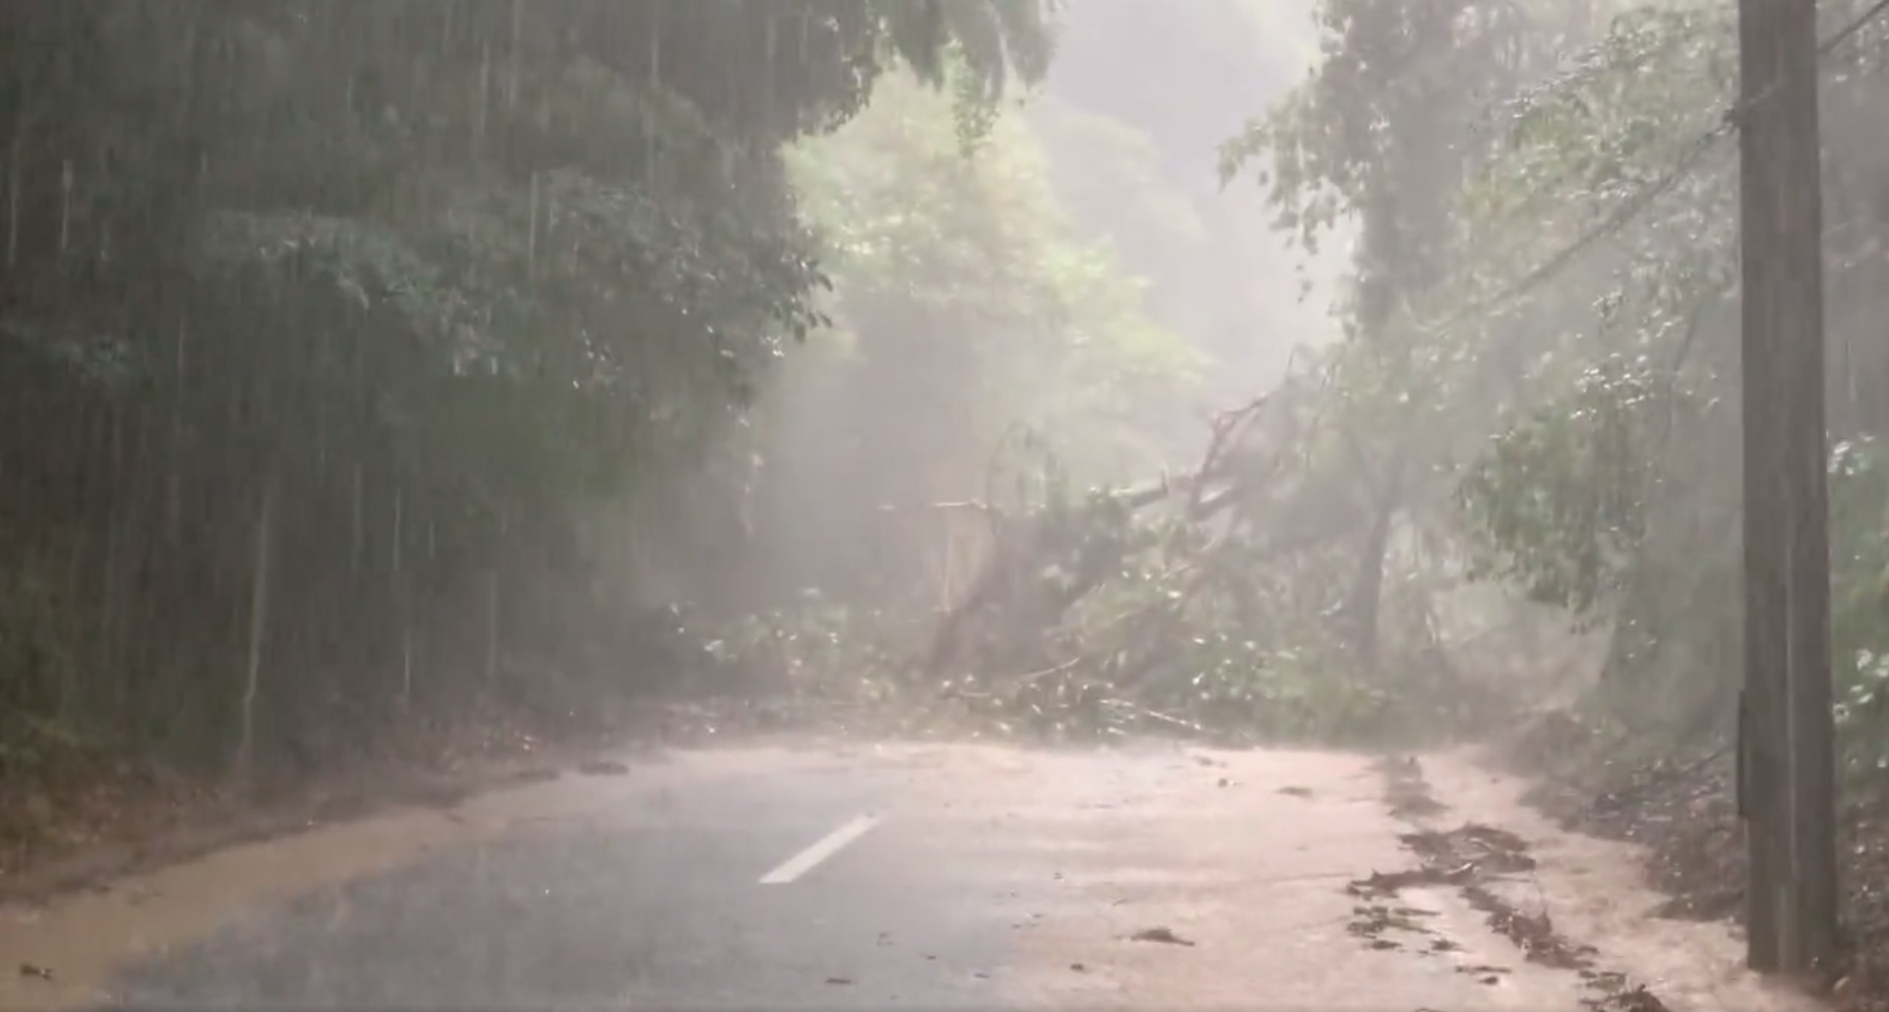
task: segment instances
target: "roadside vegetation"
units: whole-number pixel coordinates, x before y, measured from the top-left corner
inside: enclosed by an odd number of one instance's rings
[[[4,274],[0,319],[0,545],[0,867],[8,883],[76,851],[145,840],[205,816],[538,762],[548,751],[635,734],[691,735],[757,726],[909,727],[942,688],[906,660],[985,564],[997,517],[1158,472],[1199,437],[1196,408],[1247,303],[1231,298],[1215,332],[1194,340],[1172,282],[1252,241],[1203,216],[1148,133],[1095,108],[1108,57],[1133,35],[1112,28],[1070,48],[1093,58],[1066,93],[1036,103],[1056,40],[1056,11],[1039,2],[582,2],[544,11],[509,0],[424,0],[394,5],[114,1],[6,14]],[[1255,29],[1239,4],[1206,5],[1188,32],[1222,46]]]
[[[1355,333],[1341,353],[1373,357],[1383,386],[1349,396],[1439,422],[1379,428],[1405,494],[1395,526],[1439,539],[1434,561],[1399,552],[1410,571],[1493,589],[1543,608],[1582,657],[1574,683],[1533,697],[1554,707],[1508,744],[1511,759],[1546,778],[1541,801],[1576,827],[1647,843],[1654,881],[1676,894],[1668,914],[1713,918],[1742,916],[1743,855],[1732,794],[1731,745],[1742,664],[1736,211],[1735,10],[1721,3],[1438,5],[1426,23],[1405,5],[1372,0],[1326,0],[1319,16],[1331,29],[1322,70],[1227,152],[1273,154],[1268,181],[1283,223],[1314,239],[1335,215],[1349,214],[1359,227],[1364,264],[1356,275]],[[1873,1008],[1889,937],[1885,724],[1882,694],[1889,599],[1885,591],[1882,383],[1889,367],[1877,335],[1883,277],[1883,111],[1866,97],[1880,88],[1886,32],[1879,4],[1823,4],[1825,141],[1834,628],[1844,823],[1846,929],[1858,963],[1846,1001]]]
[[[1726,757],[1741,669],[1735,208],[1733,11],[1721,2],[1315,0],[1298,45],[1272,5],[1036,2],[419,0],[398,4],[101,0],[10,12],[0,102],[5,144],[0,333],[0,865],[9,876],[96,843],[148,835],[216,804],[250,804],[396,768],[449,772],[634,732],[785,728],[1079,743],[1154,732],[1205,741],[1420,747],[1525,724],[1511,757],[1549,778],[1543,801],[1585,827],[1646,839],[1681,914],[1731,915],[1738,862]],[[1867,951],[1889,936],[1883,769],[1889,765],[1889,461],[1883,460],[1889,345],[1875,338],[1889,239],[1889,114],[1879,101],[1886,23],[1851,0],[1830,3],[1825,107],[1836,636],[1855,940]],[[1124,87],[1152,17],[1194,57],[1143,54],[1167,91]]]

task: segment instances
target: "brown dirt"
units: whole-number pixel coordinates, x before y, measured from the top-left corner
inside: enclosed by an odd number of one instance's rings
[[[1572,974],[1521,961],[1509,940],[1490,933],[1454,889],[1413,888],[1385,912],[1429,929],[1432,945],[1380,951],[1347,930],[1361,902],[1344,885],[1373,868],[1394,869],[1410,861],[1397,836],[1410,827],[1386,812],[1379,778],[1367,757],[1343,753],[1181,750],[1168,761],[1107,753],[1022,751],[961,747],[939,748],[940,761],[915,780],[906,805],[889,818],[875,847],[906,847],[913,863],[948,865],[967,887],[1020,905],[1000,1005],[1049,1009],[1159,1009],[1334,1008],[1368,1012],[1425,1007],[1463,1012],[1570,1007],[1582,986]],[[1161,942],[1170,934],[1194,945]]]
[[[1633,842],[1645,848],[1645,881],[1669,898],[1651,913],[1667,919],[1728,922],[1742,931],[1747,864],[1742,827],[1736,807],[1733,759],[1729,748],[1715,747],[1695,756],[1628,765],[1596,759],[1592,736],[1570,732],[1566,718],[1538,723],[1498,753],[1506,763],[1539,777],[1527,800],[1565,829],[1604,839]],[[1845,962],[1823,981],[1845,1012],[1889,1012],[1889,796],[1851,790],[1842,807],[1839,852]],[[1558,753],[1560,762],[1542,758]]]
[[[1423,938],[1432,947],[1447,940],[1434,936],[1413,918],[1427,916],[1424,911],[1388,904],[1413,887],[1446,887],[1455,888],[1469,906],[1484,915],[1490,930],[1513,943],[1526,961],[1578,974],[1589,992],[1581,1001],[1588,1008],[1628,1012],[1668,1012],[1665,1004],[1643,984],[1630,982],[1626,973],[1597,966],[1598,949],[1571,940],[1557,931],[1546,907],[1531,915],[1491,888],[1497,878],[1535,872],[1537,863],[1523,838],[1506,830],[1469,821],[1445,832],[1422,824],[1449,809],[1433,799],[1417,758],[1386,758],[1377,765],[1385,784],[1385,798],[1393,813],[1420,825],[1417,831],[1400,835],[1402,845],[1419,859],[1415,867],[1392,873],[1377,872],[1349,883],[1347,891],[1364,903],[1355,908],[1351,931],[1375,949],[1403,947],[1385,935],[1391,929]],[[1458,966],[1458,970],[1494,985],[1509,971],[1493,966]]]

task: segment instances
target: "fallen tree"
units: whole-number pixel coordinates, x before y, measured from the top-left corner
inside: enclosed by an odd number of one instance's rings
[[[1351,437],[1329,412],[1330,390],[1317,373],[1303,372],[1247,404],[1213,416],[1202,458],[1190,471],[1123,487],[1075,490],[1043,459],[1036,493],[1001,506],[995,499],[934,504],[934,508],[977,511],[989,525],[989,547],[976,577],[939,615],[899,674],[922,695],[952,700],[1005,725],[1067,737],[1154,729],[1238,742],[1294,736],[1357,741],[1455,729],[1509,703],[1496,688],[1467,680],[1450,664],[1428,589],[1398,599],[1398,646],[1391,663],[1375,664],[1358,650],[1348,610],[1360,551],[1370,551],[1374,513],[1370,477]],[[1413,522],[1405,532],[1413,542],[1424,534]]]

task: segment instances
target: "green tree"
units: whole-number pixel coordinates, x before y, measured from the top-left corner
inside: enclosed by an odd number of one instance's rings
[[[780,390],[774,515],[794,529],[777,539],[825,559],[823,584],[834,590],[873,580],[908,588],[941,522],[929,504],[989,498],[998,456],[1019,431],[1052,448],[1078,482],[1117,480],[1153,470],[1170,450],[1148,434],[1197,377],[1199,363],[1184,341],[1149,318],[1141,283],[1124,272],[1108,248],[1083,241],[1051,185],[1043,153],[1023,116],[996,117],[984,143],[968,158],[956,141],[947,99],[913,88],[882,88],[873,108],[843,131],[799,146],[790,160],[807,209],[822,234],[836,285],[830,307],[838,329],[821,354],[801,363]]]
[[[1736,67],[1732,11],[1713,5],[1618,5],[1604,31],[1575,61],[1578,70],[1532,91],[1511,118],[1508,151],[1489,165],[1470,191],[1476,233],[1495,255],[1475,261],[1477,297],[1504,295],[1505,312],[1537,333],[1526,374],[1540,407],[1516,417],[1464,496],[1500,566],[1579,614],[1613,620],[1613,647],[1605,675],[1616,713],[1683,738],[1727,728],[1737,682],[1740,551],[1738,501],[1736,175],[1729,142]],[[1861,5],[1838,5],[1827,12],[1833,42],[1825,58],[1838,70],[1824,90],[1828,173],[1832,437],[1841,448],[1831,464],[1839,674],[1856,698],[1875,698],[1874,664],[1883,636],[1874,437],[1885,420],[1870,393],[1883,373],[1876,342],[1863,340],[1882,275],[1871,250],[1883,240],[1877,194],[1886,175],[1874,141],[1884,114],[1863,98],[1877,69],[1868,54],[1881,32]],[[1594,490],[1548,517],[1527,509],[1578,479]],[[1543,265],[1521,274],[1503,261]]]
[[[1310,254],[1347,222],[1357,229],[1349,300],[1343,311],[1352,343],[1333,352],[1329,364],[1340,436],[1324,455],[1356,489],[1342,498],[1360,503],[1363,534],[1354,572],[1340,608],[1354,652],[1366,667],[1376,664],[1386,564],[1411,511],[1432,505],[1437,498],[1451,432],[1471,357],[1433,341],[1425,317],[1448,287],[1448,268],[1459,240],[1454,220],[1463,181],[1472,170],[1480,116],[1490,96],[1501,97],[1528,67],[1517,11],[1473,2],[1423,5],[1393,0],[1324,0],[1315,16],[1323,34],[1321,62],[1304,83],[1223,148],[1223,172],[1230,176],[1258,170],[1282,227]]]
[[[809,301],[823,280],[780,159],[780,146],[858,114],[885,71],[902,65],[936,86],[953,59],[968,133],[1011,76],[1039,77],[1048,60],[1048,8],[1027,0],[903,3],[582,0],[543,8],[509,0],[418,0],[395,4],[104,0],[10,10],[0,89],[7,157],[0,398],[10,416],[0,440],[0,537],[20,550],[4,591],[0,687],[9,708],[208,758],[337,754],[314,739],[333,733],[367,737],[411,708],[530,688],[511,676],[517,654],[548,652],[577,667],[572,630],[599,601],[553,590],[596,585],[600,522],[686,494],[712,506],[695,515],[702,542],[727,543],[750,472],[730,449],[748,401],[784,353],[820,321]],[[616,644],[616,653],[652,654],[648,642]]]
[[[1413,454],[1462,509],[1450,517],[1428,508],[1453,545],[1438,565],[1490,579],[1609,633],[1602,696],[1621,719],[1683,738],[1726,728],[1738,674],[1738,461],[1735,208],[1732,11],[1718,4],[1525,4],[1531,30],[1519,33],[1494,6],[1462,4],[1447,29],[1458,45],[1446,71],[1402,66],[1424,38],[1415,5],[1328,0],[1326,63],[1312,81],[1229,153],[1267,155],[1286,225],[1318,231],[1337,215],[1355,211],[1365,249],[1396,239],[1360,268],[1359,321],[1386,301],[1367,282],[1382,265],[1447,267],[1391,300],[1395,355],[1334,370],[1333,396],[1368,406],[1377,426],[1396,420],[1423,443]],[[1839,609],[1837,634],[1847,683],[1870,700],[1882,629],[1873,441],[1884,421],[1874,389],[1883,368],[1877,342],[1864,340],[1881,277],[1879,195],[1886,168],[1877,150],[1884,112],[1864,99],[1877,68],[1869,55],[1883,30],[1861,3],[1829,9],[1831,78],[1826,87],[1833,440],[1844,449],[1832,466]],[[1418,228],[1370,202],[1401,187],[1405,202],[1442,216]],[[1373,239],[1373,214],[1403,224]],[[1432,244],[1430,256],[1412,256],[1412,235]],[[1442,138],[1447,153],[1410,159]]]

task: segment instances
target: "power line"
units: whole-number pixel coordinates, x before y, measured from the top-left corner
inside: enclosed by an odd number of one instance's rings
[[[1889,0],[1879,0],[1843,29],[1833,35],[1820,44],[1818,52],[1819,57],[1825,56],[1876,18],[1889,11]]]
[[[1426,331],[1440,330],[1519,298],[1554,277],[1594,245],[1618,232],[1686,177],[1720,141],[1734,134],[1754,108],[1774,97],[1775,84],[1747,101],[1733,104],[1724,111],[1716,124],[1685,147],[1669,170],[1631,194],[1599,223],[1585,231],[1534,269],[1492,295],[1437,322],[1419,327]],[[1867,10],[1817,45],[1817,58],[1825,58],[1871,22],[1889,12],[1889,0],[1877,0]]]

